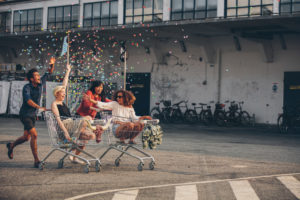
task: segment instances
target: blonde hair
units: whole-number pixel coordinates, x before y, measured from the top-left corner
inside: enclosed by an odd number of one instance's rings
[[[62,90],[66,88],[63,86],[56,86],[53,90],[53,94],[55,98],[56,96],[56,94]]]

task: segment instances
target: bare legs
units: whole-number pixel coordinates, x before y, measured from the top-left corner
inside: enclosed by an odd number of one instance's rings
[[[121,124],[116,130],[116,134],[117,138],[120,138],[121,143],[124,143],[125,141],[125,139],[130,139],[129,142],[130,144],[134,144],[135,143],[134,140],[138,135],[143,128],[145,126],[142,123],[138,122],[132,123],[134,122],[129,122],[127,123]]]
[[[33,128],[29,130],[30,131],[25,130],[23,136],[22,136],[18,138],[12,143],[10,143],[9,151],[11,151],[11,155],[14,148],[15,147],[18,145],[23,143],[29,140],[30,136],[31,138],[30,144],[32,152],[34,159],[34,164],[39,163],[39,160],[37,150],[37,132],[35,128]],[[12,159],[13,157],[11,156],[10,158]]]

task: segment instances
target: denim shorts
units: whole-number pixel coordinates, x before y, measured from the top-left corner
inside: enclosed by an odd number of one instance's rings
[[[117,128],[121,125],[119,124],[113,124],[112,129],[113,134],[116,138],[116,132]]]

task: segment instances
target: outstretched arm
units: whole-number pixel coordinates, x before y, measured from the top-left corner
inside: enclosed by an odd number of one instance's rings
[[[65,138],[70,141],[71,139],[69,134],[62,121],[61,120],[60,115],[58,110],[57,105],[54,101],[51,106],[51,109],[57,121],[59,126],[64,133]]]
[[[69,80],[69,76],[71,69],[71,65],[67,65],[67,66],[66,70],[67,68],[65,75],[62,85],[62,86],[67,87],[68,81]]]

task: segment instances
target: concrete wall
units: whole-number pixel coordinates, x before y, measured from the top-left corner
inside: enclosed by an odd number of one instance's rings
[[[131,56],[128,62],[129,66],[133,67],[136,72],[152,72],[152,80],[151,87],[152,91],[151,108],[158,101],[162,99],[170,100],[174,103],[183,100],[189,100],[189,102],[201,102],[206,103],[212,100],[217,101],[219,95],[221,103],[227,100],[244,101],[244,107],[251,115],[255,114],[257,123],[276,123],[278,113],[282,112],[283,98],[283,86],[284,72],[289,71],[300,71],[300,39],[295,35],[289,35],[285,37],[287,49],[283,51],[279,39],[276,35],[272,43],[274,62],[266,62],[262,44],[259,42],[240,38],[241,51],[237,51],[234,45],[232,37],[219,37],[211,39],[213,48],[216,54],[215,58],[215,63],[207,63],[202,46],[196,45],[198,41],[196,37],[191,37],[185,41],[187,52],[182,52],[179,44],[172,41],[164,44],[165,49],[152,49],[150,55],[146,54],[143,50],[134,48],[129,50],[130,54],[134,54],[134,57]],[[162,62],[158,62],[154,55],[153,51],[159,51],[164,55],[171,51],[171,56],[165,56]],[[220,94],[218,94],[218,82],[219,68],[221,73],[220,84]],[[272,87],[275,83],[278,87],[277,92],[273,92]]]
[[[207,38],[200,38],[196,36],[190,36],[184,39],[187,52],[183,52],[179,41],[175,39],[162,39],[151,38],[138,46],[127,43],[129,58],[127,62],[127,72],[151,72],[151,109],[160,99],[170,100],[174,103],[183,100],[189,100],[189,106],[191,102],[200,102],[207,103],[210,101],[218,101],[218,97],[222,103],[227,100],[244,101],[244,109],[248,111],[251,115],[255,114],[257,123],[276,123],[277,115],[282,111],[283,99],[283,80],[285,71],[300,71],[300,38],[296,35],[284,35],[287,49],[283,50],[278,35],[271,42],[273,51],[273,62],[266,62],[262,44],[259,42],[247,39],[239,38],[241,51],[237,50],[233,42],[232,36]],[[109,41],[106,40],[106,47],[101,55],[101,63],[92,61],[91,55],[86,55],[83,59],[85,63],[81,64],[82,75],[89,75],[92,73],[96,79],[117,83],[119,88],[123,88],[123,79],[122,75],[124,63],[120,62],[119,57],[119,47],[113,47],[109,45]],[[22,44],[20,48],[16,48],[17,58],[13,57],[14,63],[19,63],[25,65],[27,69],[37,65],[42,74],[46,69],[47,64],[50,58],[54,54],[54,48],[40,53],[36,51],[36,47],[32,47],[32,51],[28,51],[28,44]],[[57,58],[56,75],[62,75],[64,70],[65,62],[64,58]],[[272,91],[273,84],[277,84],[278,88],[277,92]],[[150,54],[145,51],[146,46],[150,48]],[[99,66],[97,73],[95,68],[96,64]],[[204,44],[203,40],[210,41]],[[20,49],[26,49],[23,53]],[[56,45],[60,47],[60,43]],[[4,62],[1,58],[0,62]]]

